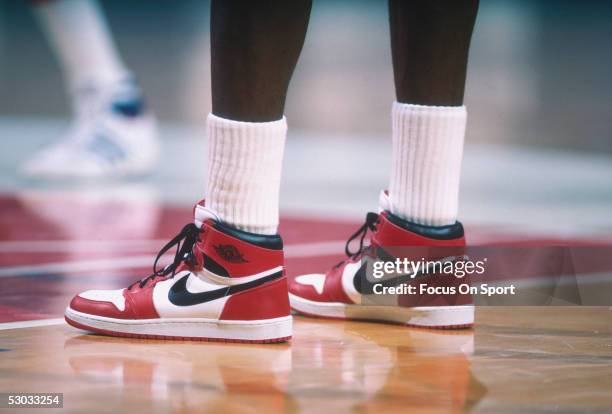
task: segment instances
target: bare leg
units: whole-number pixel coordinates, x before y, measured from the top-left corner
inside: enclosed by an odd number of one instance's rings
[[[240,121],[261,122],[278,120],[282,117],[289,82],[301,51],[307,29],[311,7],[311,0],[224,1],[212,0],[211,11],[212,102],[213,114],[221,117]]]
[[[389,9],[392,55],[397,102],[417,104],[452,106],[462,105],[463,101],[469,47],[478,7],[478,0],[417,0],[413,1],[389,0]]]

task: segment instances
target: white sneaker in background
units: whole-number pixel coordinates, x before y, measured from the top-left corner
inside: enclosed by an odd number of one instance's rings
[[[157,161],[159,149],[155,117],[146,109],[139,89],[130,81],[125,81],[112,86],[89,83],[75,89],[73,97],[74,119],[67,132],[52,144],[36,153],[22,165],[20,171],[23,175],[34,178],[53,179],[80,178],[103,178],[145,174],[151,171]]]

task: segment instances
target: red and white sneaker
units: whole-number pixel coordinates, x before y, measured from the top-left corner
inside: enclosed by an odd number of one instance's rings
[[[167,339],[193,339],[218,341],[266,343],[288,341],[292,335],[292,318],[290,314],[284,265],[283,245],[281,237],[255,234],[238,230],[221,223],[216,214],[201,203],[195,206],[195,222],[185,226],[180,233],[161,249],[154,264],[154,273],[124,289],[116,290],[89,290],[74,297],[65,313],[65,320],[74,327],[107,335]],[[174,261],[163,269],[156,270],[157,260],[176,244],[177,250]]]
[[[471,295],[459,293],[458,285],[468,283],[468,278],[459,278],[454,275],[420,274],[415,277],[404,274],[383,280],[385,286],[397,286],[402,283],[415,285],[416,293],[387,296],[383,299],[375,298],[375,281],[366,275],[368,263],[381,260],[388,261],[407,258],[409,252],[419,254],[414,260],[425,258],[429,261],[447,263],[454,260],[462,260],[465,246],[464,232],[461,223],[439,227],[423,226],[404,220],[390,212],[390,204],[386,194],[382,192],[380,214],[368,213],[365,224],[348,240],[346,248],[347,259],[336,265],[325,274],[310,274],[298,276],[291,280],[289,286],[289,296],[292,309],[305,315],[328,318],[380,321],[423,327],[452,329],[472,326],[474,319],[474,307]],[[349,243],[360,236],[360,248],[355,254],[350,251]],[[432,293],[420,293],[420,284],[439,289]],[[369,246],[364,248],[364,240],[368,230],[372,231]]]

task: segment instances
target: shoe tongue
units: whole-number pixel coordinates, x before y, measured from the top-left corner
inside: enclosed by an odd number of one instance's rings
[[[392,204],[388,193],[388,190],[381,190],[380,194],[379,195],[379,209],[378,214],[382,213],[383,211],[387,211],[391,213],[394,213]]]
[[[207,220],[211,219],[215,221],[220,221],[219,216],[212,210],[204,206],[205,202],[202,200],[196,204],[194,208],[194,222],[197,227],[201,228],[202,224]]]

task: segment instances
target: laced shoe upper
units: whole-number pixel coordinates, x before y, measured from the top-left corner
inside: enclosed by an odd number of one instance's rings
[[[221,223],[213,212],[200,203],[195,208],[195,222],[188,224],[160,250],[154,262],[152,274],[133,283],[125,289],[87,291],[75,296],[70,305],[70,309],[82,313],[121,319],[141,319],[186,317],[220,319],[265,319],[289,315],[289,310],[282,244],[280,236],[266,236],[249,233],[234,229]],[[176,251],[172,262],[163,268],[158,268],[158,262],[174,246]]]
[[[332,302],[350,304],[362,302],[362,295],[371,293],[370,289],[372,285],[366,279],[366,260],[393,260],[406,257],[412,260],[426,260],[451,259],[463,257],[465,241],[462,225],[458,222],[453,225],[438,227],[423,226],[404,220],[388,211],[384,210],[378,214],[368,213],[363,225],[348,239],[345,249],[347,258],[334,266],[326,274],[313,274],[297,276],[290,285],[290,293],[305,299],[317,302]],[[360,240],[357,250],[351,250],[351,245],[356,240]],[[365,243],[370,232],[369,243]],[[407,306],[406,299],[402,299]]]

